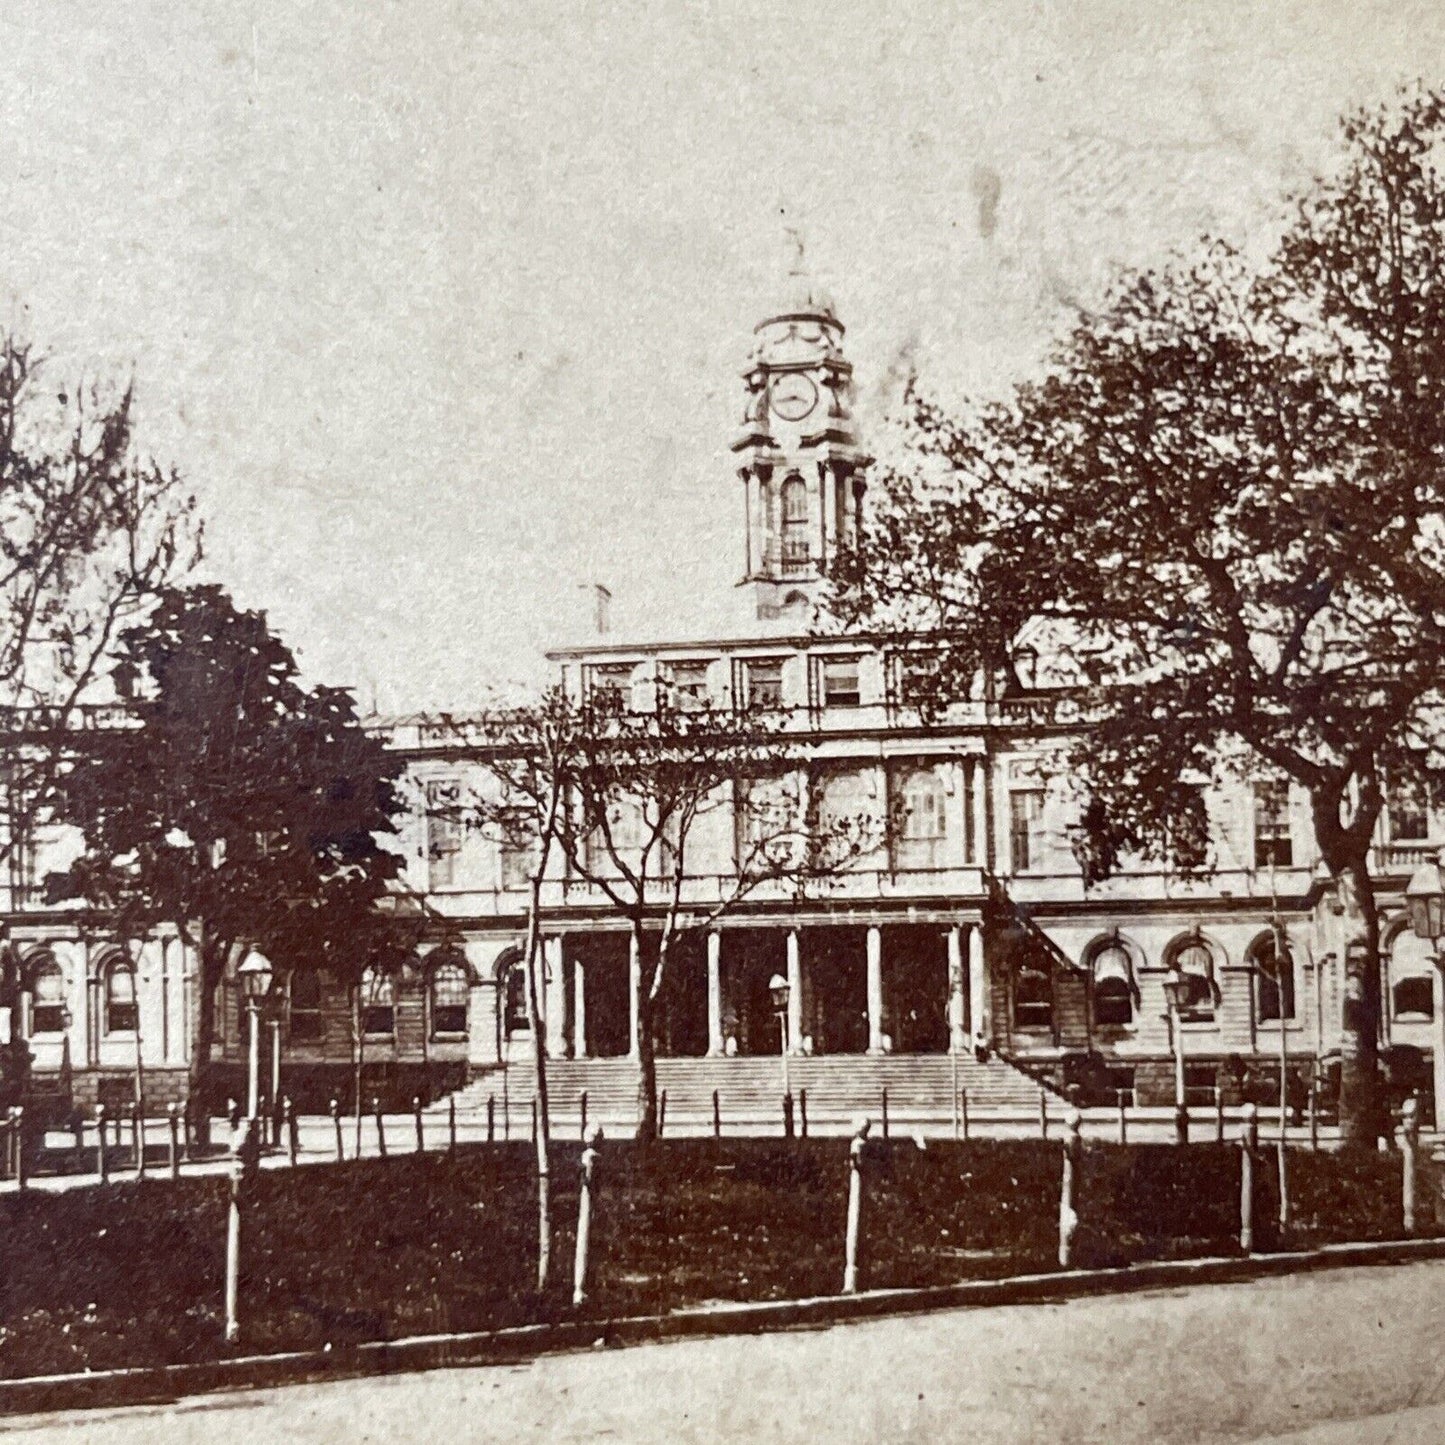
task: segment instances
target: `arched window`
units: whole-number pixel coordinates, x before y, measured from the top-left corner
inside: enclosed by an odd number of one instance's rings
[[[361,982],[361,1009],[363,1034],[372,1037],[393,1037],[395,1032],[395,1003],[394,980],[390,974],[369,966],[363,974]]]
[[[944,782],[932,768],[915,770],[904,778],[900,792],[900,810],[897,849],[898,866],[903,869],[925,869],[939,867],[944,860],[941,855],[946,836],[946,807]]]
[[[1015,1026],[1021,1028],[1053,1028],[1053,993],[1051,976],[1046,970],[1035,965],[1025,964],[1014,975],[1013,1006]]]
[[[795,475],[785,480],[781,495],[782,523],[782,560],[785,571],[796,571],[808,566],[811,552],[808,525],[807,489],[802,479]]]
[[[1091,971],[1093,983],[1093,1016],[1095,1024],[1105,1026],[1130,1026],[1134,1019],[1134,1003],[1131,961],[1126,947],[1116,940],[1105,945],[1094,954]]]
[[[322,986],[319,973],[313,970],[292,972],[289,987],[289,1026],[290,1038],[295,1041],[319,1040],[323,1035]]]
[[[1273,931],[1262,935],[1250,946],[1249,960],[1253,969],[1255,983],[1256,1019],[1261,1022],[1292,1020],[1295,1016],[1295,991],[1294,962],[1287,946],[1280,948],[1275,935]]]
[[[530,1027],[526,1002],[524,966],[520,949],[507,949],[496,964],[496,975],[501,996],[502,1026],[505,1036],[509,1038],[516,1033],[529,1031]]]
[[[128,959],[117,955],[106,965],[102,976],[103,999],[103,1031],[107,1034],[135,1033],[138,1028],[138,1010],[135,969]]]
[[[31,995],[30,1031],[34,1035],[60,1034],[64,1032],[67,1021],[66,994],[64,974],[54,955],[46,951],[35,957],[28,967],[28,988]]]
[[[1433,980],[1434,963],[1430,945],[1417,937],[1411,929],[1405,928],[1395,934],[1389,949],[1390,1010],[1392,1020],[1406,1023],[1430,1021],[1434,1015]]]
[[[433,966],[429,975],[429,1008],[432,1038],[461,1038],[466,1036],[468,1029],[468,1009],[470,982],[467,969],[453,957],[447,957]]]
[[[1166,967],[1177,967],[1183,975],[1188,987],[1180,1012],[1181,1020],[1188,1022],[1210,1022],[1214,1019],[1215,1001],[1214,958],[1209,947],[1197,933],[1174,945],[1166,956]]]

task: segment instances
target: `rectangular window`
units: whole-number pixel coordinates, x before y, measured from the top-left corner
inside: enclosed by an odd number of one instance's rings
[[[591,665],[587,671],[587,699],[591,706],[609,711],[622,711],[630,709],[632,680],[635,665],[629,662]]]
[[[319,1040],[323,1037],[321,983],[319,975],[314,972],[295,972],[291,977],[289,996],[289,1034],[291,1039],[298,1042]]]
[[[672,704],[676,708],[684,711],[705,709],[709,701],[708,673],[710,665],[705,661],[685,661],[666,664],[666,672]]]
[[[1255,866],[1259,868],[1276,867],[1288,867],[1292,865],[1292,843],[1288,806],[1288,785],[1281,782],[1255,783],[1254,791]]]
[[[1039,865],[1042,851],[1037,836],[1043,813],[1044,792],[1040,789],[1016,789],[1009,793],[1010,845],[1011,870],[1015,873],[1027,872]]]
[[[530,887],[533,873],[539,857],[539,849],[535,840],[510,833],[503,838],[500,846],[501,866],[501,886],[504,891],[524,891]]]
[[[1403,777],[1394,781],[1389,788],[1386,809],[1389,838],[1391,842],[1424,841],[1430,836],[1428,799],[1426,791],[1417,778]]]
[[[455,883],[455,860],[461,849],[460,788],[455,780],[434,780],[426,784],[426,847],[429,887],[434,889],[449,887]]]
[[[781,707],[783,702],[782,685],[783,661],[779,658],[753,658],[744,661],[745,702],[749,708],[768,709]]]
[[[859,673],[859,661],[857,657],[823,658],[821,665],[821,701],[825,707],[849,707],[858,706],[860,702]]]

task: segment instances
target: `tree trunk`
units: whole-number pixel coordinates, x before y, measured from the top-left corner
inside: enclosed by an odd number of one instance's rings
[[[546,1044],[538,992],[538,977],[542,966],[539,918],[541,880],[539,870],[532,880],[524,960],[528,1018],[533,1040],[537,1102],[536,1154],[538,1199],[538,1243],[537,1290],[539,1295],[545,1293],[549,1279],[552,1229],[550,1210],[550,1139],[546,1060]]]
[[[638,1121],[636,1135],[637,1142],[645,1144],[653,1142],[657,1137],[658,1117],[656,1063],[654,1028],[654,1004],[651,985],[656,969],[648,969],[647,939],[641,922],[635,922],[633,932],[639,965],[637,990],[638,1032]]]
[[[363,1034],[361,1016],[361,985],[359,981],[351,987],[351,1016],[354,1122],[354,1155],[359,1159],[361,1154],[363,1105],[362,1098],[363,1072]]]
[[[1342,1146],[1374,1148],[1378,1138],[1388,1135],[1378,1048],[1381,1008],[1378,911],[1366,858],[1359,854],[1336,877],[1345,918],[1344,994],[1341,1023],[1341,1070],[1339,1111]]]

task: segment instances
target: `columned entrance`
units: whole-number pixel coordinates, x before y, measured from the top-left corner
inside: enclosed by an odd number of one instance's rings
[[[814,1052],[824,1054],[862,1054],[869,1048],[869,1024],[866,969],[866,929],[861,927],[827,926],[803,929],[800,939],[805,969],[811,985],[805,1028],[812,1040]]]
[[[707,947],[705,937],[689,932],[672,943],[656,1020],[656,1031],[659,1054],[672,1057],[701,1056],[708,1052],[709,1042]]]
[[[721,935],[722,1010],[725,1052],[747,1056],[777,1054],[780,1048],[780,1025],[768,986],[773,975],[788,976],[787,931],[780,929],[726,929]]]
[[[620,1057],[630,1052],[630,936],[624,931],[566,935],[566,949],[573,971],[573,1036],[575,1049],[578,1017],[582,1018],[586,1054],[591,1057]]]
[[[885,985],[885,1031],[891,1038],[893,1052],[914,1054],[947,1052],[950,1042],[949,1013],[949,964],[947,930],[937,925],[900,925],[884,928],[882,941]]]

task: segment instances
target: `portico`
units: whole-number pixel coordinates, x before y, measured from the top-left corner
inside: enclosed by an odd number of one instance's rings
[[[975,919],[924,922],[842,921],[736,923],[685,936],[674,945],[654,1024],[659,1057],[724,1057],[769,1055],[778,1052],[782,1036],[767,984],[777,974],[789,980],[786,1037],[792,1054],[937,1054],[966,1051],[988,1040],[988,987],[981,924]],[[545,940],[545,1041],[551,1058],[636,1057],[639,1043],[641,967],[632,935],[615,929],[550,934]]]

